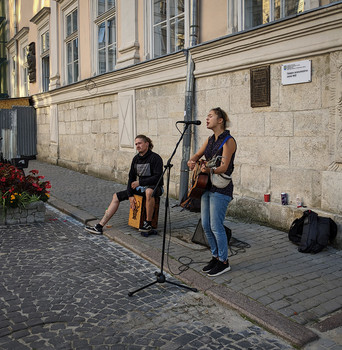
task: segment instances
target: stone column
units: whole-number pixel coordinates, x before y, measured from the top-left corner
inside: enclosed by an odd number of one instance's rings
[[[138,13],[137,9],[138,5],[137,0],[120,0],[120,6],[119,11],[117,11],[119,17],[118,20],[118,56],[116,68],[120,68],[132,65],[139,62],[139,53],[138,30]]]
[[[50,79],[49,90],[57,89],[60,85],[59,59],[59,49],[58,34],[59,30],[58,21],[58,5],[55,1],[51,1],[50,25],[49,35],[50,45]]]
[[[342,51],[338,51],[330,54],[330,71],[329,84],[330,94],[329,123],[328,127],[329,137],[329,149],[331,157],[331,162],[328,170],[322,173],[322,210],[331,211],[341,215],[342,213],[342,149],[342,77],[341,73],[342,69]]]
[[[49,158],[50,162],[58,164],[59,152],[59,128],[58,111],[58,107],[56,104],[52,104],[50,107],[50,154]]]

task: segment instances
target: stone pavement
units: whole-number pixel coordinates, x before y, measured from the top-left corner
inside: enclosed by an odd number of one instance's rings
[[[135,289],[136,285],[148,283],[156,269],[154,265],[118,244],[110,241],[107,237],[90,235],[84,231],[82,224],[47,205],[46,223],[0,226],[0,332],[0,350],[6,350],[53,349],[78,350],[152,350],[180,350],[233,349],[238,350],[249,349],[288,350],[292,348],[289,344],[241,317],[238,313],[220,305],[204,294],[191,292],[169,284],[141,291],[139,296],[129,297],[126,292]],[[169,282],[176,282],[174,278],[166,274]]]
[[[231,229],[236,242],[230,253],[231,272],[212,279],[200,272],[203,263],[210,259],[209,250],[190,241],[198,223],[199,214],[180,210],[175,200],[171,199],[168,219],[164,269],[183,282],[204,292],[215,300],[238,311],[245,316],[295,345],[307,349],[342,349],[341,313],[342,301],[342,252],[331,247],[316,255],[299,253],[296,246],[288,241],[287,233],[250,222],[241,222],[228,217],[226,223]],[[82,174],[60,167],[36,161],[30,161],[30,169],[35,168],[51,182],[52,187],[50,204],[56,207],[84,223],[93,221],[102,216],[114,192],[125,187],[124,185]],[[160,267],[164,217],[164,200],[162,197],[159,218],[159,235],[144,237],[135,229],[128,226],[128,202],[124,203],[105,229],[105,235]],[[158,289],[162,285],[158,283],[146,289]],[[241,242],[247,243],[251,247],[245,248]],[[142,287],[137,281],[136,288]],[[156,278],[151,275],[151,282]]]

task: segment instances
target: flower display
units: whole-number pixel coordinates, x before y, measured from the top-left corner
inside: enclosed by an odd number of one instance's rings
[[[24,172],[12,165],[8,164],[0,163],[0,193],[1,205],[4,209],[11,208],[24,207],[31,202],[40,201],[46,202],[48,200],[51,186],[49,181],[43,181],[44,176],[40,176],[38,170],[31,170],[28,175],[25,176]]]

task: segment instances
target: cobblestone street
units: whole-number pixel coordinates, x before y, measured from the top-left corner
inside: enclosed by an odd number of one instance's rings
[[[154,285],[129,298],[128,292],[153,281],[157,267],[103,236],[94,236],[87,234],[79,223],[55,211],[48,211],[47,222],[43,224],[19,225],[1,227],[0,242],[1,246],[0,263],[2,267],[0,275],[0,349],[81,349],[263,349],[292,349],[287,343],[244,319],[235,312],[219,305],[201,293],[195,293],[167,283]],[[175,280],[167,276],[170,281]]]
[[[115,216],[107,225],[103,236],[94,236],[84,231],[84,224],[94,222],[103,214],[114,192],[126,186],[38,161],[31,161],[30,166],[51,181],[52,190],[45,222],[38,224],[0,226],[0,263],[2,267],[0,277],[0,349],[234,349],[290,349],[292,345],[307,350],[342,350],[341,275],[341,252],[331,247],[316,255],[299,253],[294,245],[289,242],[285,232],[268,227],[227,217],[227,223],[239,245],[232,245],[230,253],[233,270],[213,280],[201,272],[204,263],[210,259],[210,250],[191,241],[199,220],[199,214],[180,210],[175,199],[171,200],[164,270],[173,275],[166,280],[187,284],[200,290],[198,294],[168,283],[157,283],[129,297],[127,293],[157,281],[155,273],[160,271],[164,217],[164,198],[160,207],[158,235],[143,237],[135,228],[128,226],[128,202],[124,202]],[[247,249],[242,249],[238,239],[249,244]]]

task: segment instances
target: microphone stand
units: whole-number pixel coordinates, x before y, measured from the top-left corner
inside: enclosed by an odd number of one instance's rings
[[[157,283],[167,283],[178,286],[183,288],[188,289],[194,292],[198,292],[197,288],[192,288],[185,285],[170,281],[167,280],[163,270],[166,240],[167,220],[168,211],[169,207],[169,192],[170,174],[170,170],[172,166],[171,161],[189,125],[188,123],[185,123],[184,131],[181,135],[180,139],[179,139],[171,156],[164,167],[165,169],[163,173],[159,179],[157,184],[152,195],[153,197],[155,194],[155,192],[165,173],[167,170],[167,180],[165,204],[164,226],[163,233],[163,241],[162,248],[161,265],[160,272],[155,272],[156,280],[148,284],[133,291],[128,293],[128,296],[132,296],[137,292],[149,287]]]

